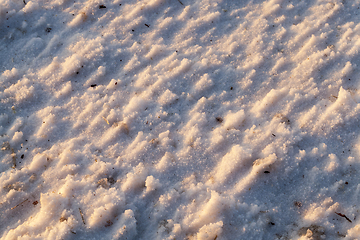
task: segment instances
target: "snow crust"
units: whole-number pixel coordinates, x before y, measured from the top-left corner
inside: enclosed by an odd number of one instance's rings
[[[267,0],[219,1],[201,0],[51,0],[0,0],[0,239],[298,239],[358,239],[360,232],[359,208],[360,130],[359,124],[360,104],[360,73],[357,67],[360,63],[360,1],[325,0],[303,1]]]

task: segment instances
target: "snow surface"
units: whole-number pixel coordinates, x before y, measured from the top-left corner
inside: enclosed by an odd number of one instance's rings
[[[360,239],[359,172],[360,160],[360,73],[357,68],[360,63],[360,0],[217,0],[24,0],[0,0],[0,173],[0,238],[5,239],[302,239]]]

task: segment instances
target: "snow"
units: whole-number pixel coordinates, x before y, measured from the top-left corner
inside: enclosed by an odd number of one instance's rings
[[[206,0],[35,0],[16,1],[0,0],[0,239],[247,239],[358,239],[360,234],[359,209],[360,127],[359,57],[360,41],[360,1],[324,0],[305,1],[279,0],[210,1]]]

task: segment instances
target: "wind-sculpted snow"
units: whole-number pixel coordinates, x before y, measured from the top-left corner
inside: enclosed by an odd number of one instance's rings
[[[4,239],[309,239],[356,239],[360,233],[358,200],[359,140],[360,95],[359,91],[360,37],[359,1],[296,1],[274,0],[265,1],[155,0],[91,0],[21,1],[3,0],[0,4],[0,139],[2,150],[0,154],[0,236]]]

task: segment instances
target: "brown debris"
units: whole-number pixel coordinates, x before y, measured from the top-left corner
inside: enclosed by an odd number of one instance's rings
[[[216,121],[220,123],[224,122],[222,121],[224,120],[220,117],[216,117]]]
[[[299,208],[302,207],[302,203],[298,201],[295,201],[294,204],[294,206],[299,207]]]
[[[109,221],[106,221],[105,227],[109,227],[114,224],[113,223],[111,220],[107,220]]]

